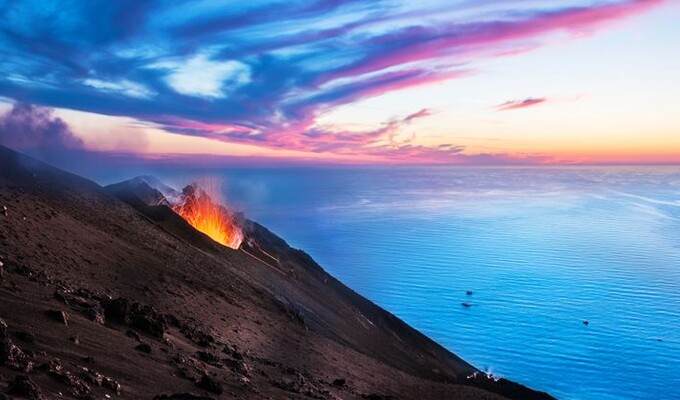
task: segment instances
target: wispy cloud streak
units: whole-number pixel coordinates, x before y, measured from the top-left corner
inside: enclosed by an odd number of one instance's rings
[[[521,109],[531,107],[542,104],[548,101],[547,98],[542,97],[540,98],[529,98],[522,100],[514,100],[505,102],[497,106],[496,109],[499,111],[507,111]]]

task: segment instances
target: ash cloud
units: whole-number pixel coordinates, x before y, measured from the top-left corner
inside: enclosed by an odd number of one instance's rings
[[[69,150],[82,149],[83,141],[73,133],[65,121],[53,115],[53,109],[25,103],[15,103],[11,110],[0,117],[0,144],[18,150],[33,152],[54,153]]]

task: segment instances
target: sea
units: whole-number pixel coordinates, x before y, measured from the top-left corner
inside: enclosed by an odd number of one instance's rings
[[[307,252],[343,283],[396,315],[486,373],[508,378],[565,400],[680,399],[680,167],[623,166],[501,167],[387,167],[250,168],[219,171],[226,201],[284,238],[291,245]]]

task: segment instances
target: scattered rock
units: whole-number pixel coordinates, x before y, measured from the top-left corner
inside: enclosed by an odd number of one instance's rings
[[[7,207],[3,205],[4,206],[0,206],[0,214],[1,214],[6,217],[8,215],[8,211]]]
[[[156,337],[162,338],[168,324],[168,320],[174,319],[159,313],[151,306],[132,303],[127,298],[118,298],[103,301],[102,306],[104,310],[104,314],[107,319],[132,327]]]
[[[298,371],[293,378],[285,380],[279,380],[271,381],[272,385],[281,389],[287,391],[294,393],[302,393],[305,385],[306,385],[306,381],[304,377]]]
[[[17,375],[13,381],[9,384],[6,390],[7,394],[35,400],[44,398],[39,387],[28,376],[24,375]]]
[[[181,378],[189,380],[193,382],[197,382],[199,380],[197,376],[190,371],[187,367],[181,367],[177,369],[176,376],[180,377]]]
[[[225,366],[229,368],[234,372],[244,376],[251,376],[252,368],[242,360],[226,359],[221,360]]]
[[[228,346],[228,345],[224,347],[223,352],[230,355],[235,359],[238,360],[242,360],[244,357],[243,353],[239,351],[236,345]]]
[[[221,363],[220,359],[216,354],[206,351],[199,351],[195,354],[197,354],[198,359],[211,365],[216,366],[220,366],[221,368]]]
[[[346,380],[344,379],[335,379],[332,383],[334,386],[339,387],[344,387],[346,383]]]
[[[4,365],[10,368],[28,373],[33,369],[33,363],[29,359],[28,355],[20,348],[16,346],[10,336],[7,324],[0,318],[0,365]]]
[[[206,374],[204,374],[199,382],[195,383],[198,387],[207,391],[217,394],[223,394],[223,388],[222,384],[212,377]]]
[[[81,377],[92,384],[105,388],[114,392],[117,394],[121,394],[121,385],[116,381],[93,370],[89,369],[85,367],[80,367],[80,373]]]
[[[99,324],[104,325],[105,321],[104,309],[99,304],[95,304],[90,307],[86,310],[86,315],[89,320]]]
[[[46,313],[48,317],[67,326],[68,326],[69,315],[65,311],[57,310],[48,310]]]
[[[149,344],[145,343],[140,343],[134,348],[144,353],[151,354],[152,350],[152,348]]]
[[[55,380],[69,387],[71,393],[75,396],[79,397],[88,395],[91,391],[91,389],[85,381],[64,368],[59,359],[55,358],[47,364],[41,366],[41,369],[45,371]]]
[[[152,400],[214,400],[213,398],[206,396],[197,395],[190,393],[175,393],[177,394],[167,395],[164,394],[155,396]]]
[[[184,324],[180,327],[180,331],[185,337],[201,347],[208,347],[210,344],[215,342],[215,338],[211,335],[204,332],[196,328],[190,326],[186,324]]]
[[[141,341],[140,335],[135,331],[130,329],[129,328],[126,332],[126,336],[127,336],[134,339],[138,341]]]
[[[69,341],[70,341],[75,344],[78,345],[80,344],[79,337],[77,336],[71,336],[70,338],[69,336]]]

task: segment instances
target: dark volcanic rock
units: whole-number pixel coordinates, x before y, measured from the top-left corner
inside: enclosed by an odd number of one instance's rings
[[[176,393],[171,395],[166,395],[164,394],[155,396],[152,400],[214,400],[212,397],[197,395],[190,393]]]
[[[241,360],[244,358],[244,354],[239,350],[237,346],[233,345],[230,346],[228,345],[223,348],[223,352],[230,355],[232,357],[237,360]]]
[[[346,380],[344,379],[335,379],[332,383],[334,386],[341,387],[345,386],[346,382]]]
[[[126,336],[127,336],[134,339],[138,341],[141,341],[141,339],[139,335],[136,331],[129,329],[126,332]]]
[[[221,366],[221,362],[219,357],[215,354],[211,352],[205,351],[199,351],[195,354],[197,354],[198,359],[211,365],[216,366]]]
[[[71,372],[65,369],[61,363],[61,360],[55,358],[47,364],[41,366],[40,369],[46,372],[56,381],[64,385],[68,386],[71,393],[76,396],[85,396],[91,393],[91,389],[87,383],[82,379],[78,377]]]
[[[251,367],[241,359],[242,360],[230,359],[222,359],[223,366],[224,365],[234,372],[246,376],[250,376],[252,371]]]
[[[151,354],[152,350],[152,348],[149,344],[145,343],[140,343],[134,348],[144,353]]]
[[[101,374],[95,371],[85,367],[80,367],[80,376],[87,381],[92,384],[105,388],[114,392],[120,394],[121,390],[121,386],[118,382],[111,378]]]
[[[122,298],[112,299],[103,301],[102,305],[105,311],[105,315],[107,319],[123,324],[127,325],[129,323],[130,303],[128,299]]]
[[[118,298],[116,299],[106,300],[102,302],[104,313],[107,319],[129,326],[156,337],[162,338],[164,333],[167,328],[167,317],[157,312],[152,306],[144,305],[129,300],[125,298]]]
[[[96,323],[103,325],[105,324],[105,318],[104,309],[99,304],[95,304],[90,307],[86,310],[86,315],[88,319]]]
[[[200,346],[204,347],[208,347],[210,344],[215,342],[215,337],[187,324],[183,324],[180,328],[180,332],[188,339]]]
[[[133,303],[131,310],[130,317],[132,326],[155,337],[162,338],[167,325],[163,316],[158,313],[153,307],[147,305],[143,306],[138,303]]]
[[[6,390],[7,394],[21,397],[34,400],[43,399],[43,396],[39,387],[28,376],[24,375],[17,375],[13,381],[9,384]]]
[[[32,333],[24,331],[16,331],[18,332],[14,332],[13,336],[17,339],[26,343],[34,343],[35,339],[35,337]]]
[[[212,377],[206,374],[204,374],[199,382],[195,383],[198,387],[207,391],[217,394],[223,394],[223,388],[222,384]]]
[[[57,310],[48,310],[47,312],[46,310],[46,315],[51,319],[55,321],[59,322],[65,325],[68,325],[69,316],[68,315],[65,311]]]
[[[273,386],[280,388],[280,389],[294,393],[303,393],[306,382],[305,378],[299,372],[295,372],[292,379],[279,380],[275,380],[271,382]]]
[[[28,372],[32,371],[33,364],[26,353],[14,343],[10,336],[7,324],[0,318],[0,364],[3,364],[10,368],[21,371]]]

